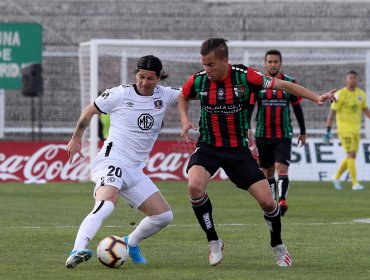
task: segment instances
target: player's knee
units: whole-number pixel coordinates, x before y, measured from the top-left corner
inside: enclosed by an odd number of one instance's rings
[[[165,226],[169,225],[173,220],[173,212],[170,210],[163,213],[156,215],[155,215],[149,217],[152,222],[156,224],[164,227]]]
[[[261,202],[260,200],[260,205],[263,211],[266,212],[271,212],[275,210],[277,206],[277,204],[275,200],[271,197],[272,198],[262,200]]]
[[[196,180],[194,180],[190,182],[189,181],[188,190],[191,198],[198,198],[204,195],[205,189],[205,188],[201,182]]]

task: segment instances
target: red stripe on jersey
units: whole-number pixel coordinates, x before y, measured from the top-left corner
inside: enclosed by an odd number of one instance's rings
[[[183,96],[187,98],[189,96],[192,85],[193,87],[195,77],[194,76],[194,75],[190,77],[189,78],[183,86],[182,90]]]
[[[271,106],[270,108],[269,106],[265,108],[266,122],[265,132],[266,138],[271,138],[271,125],[270,127],[271,119]]]
[[[276,131],[275,131],[277,139],[282,137],[282,133],[280,125],[281,121],[281,107],[278,106],[277,105],[275,114],[276,118],[276,122],[275,120],[276,126]],[[283,95],[283,91],[279,90],[277,92],[277,97],[278,99],[282,99]]]
[[[250,93],[250,104],[255,105],[256,103],[256,96],[255,92],[251,92],[253,93]]]
[[[212,126],[213,130],[213,134],[215,137],[215,146],[219,146],[218,147],[222,146],[222,140],[220,131],[219,124],[218,116],[216,114],[212,114],[211,117]]]
[[[217,83],[213,82],[210,83],[209,96],[209,104],[212,105],[216,105],[217,93]]]
[[[268,106],[265,108],[266,112],[266,138],[271,138],[272,136],[271,125],[271,106]],[[266,92],[266,98],[268,99],[272,99],[273,93],[274,92],[270,89],[267,89]]]
[[[282,137],[282,133],[280,125],[281,121],[281,107],[277,107],[275,108],[276,112],[275,111],[276,118],[276,122],[275,120],[276,126],[276,138],[280,138]]]
[[[230,75],[227,76],[229,77],[225,80],[224,84],[225,86],[226,96],[226,104],[233,104],[233,86],[231,82]]]
[[[227,114],[227,120],[228,130],[230,138],[230,146],[233,147],[237,147],[238,145],[237,140],[236,133],[235,129],[234,116],[229,114],[228,116]]]

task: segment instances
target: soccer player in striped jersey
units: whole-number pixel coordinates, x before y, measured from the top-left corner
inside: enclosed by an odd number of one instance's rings
[[[331,104],[331,109],[328,115],[327,122],[327,133],[324,137],[324,141],[329,142],[331,135],[331,129],[333,117],[336,113],[337,134],[340,140],[341,144],[347,155],[342,161],[337,172],[332,179],[335,189],[340,190],[342,188],[339,180],[344,171],[348,169],[352,180],[352,190],[361,190],[365,188],[357,182],[356,167],[355,162],[360,140],[360,133],[362,117],[362,112],[370,119],[370,111],[367,105],[365,92],[357,87],[358,81],[358,72],[351,70],[346,77],[346,86],[337,92],[336,95],[338,102]]]
[[[288,205],[286,199],[288,194],[289,184],[288,170],[291,157],[291,151],[293,131],[291,123],[290,112],[290,104],[291,104],[300,128],[300,132],[298,136],[298,144],[304,145],[306,140],[305,123],[302,108],[300,104],[302,98],[283,90],[265,89],[251,94],[251,112],[254,104],[258,104],[258,109],[256,117],[256,130],[255,135],[260,165],[270,185],[271,190],[275,199],[276,193],[276,188],[275,171],[278,176],[278,199],[282,217],[288,209]],[[295,79],[287,75],[280,72],[282,61],[282,56],[279,50],[268,50],[265,55],[265,67],[267,71],[266,76],[272,77],[293,83],[296,83]]]
[[[201,108],[199,127],[200,134],[197,143],[196,149],[191,156],[187,167],[188,177],[188,187],[191,204],[199,223],[206,235],[209,242],[209,261],[211,265],[218,265],[222,260],[223,241],[218,237],[213,221],[211,200],[206,191],[208,182],[214,174],[221,166],[232,182],[239,188],[247,191],[256,199],[263,211],[270,232],[272,249],[279,266],[291,266],[292,261],[287,249],[281,238],[281,229],[280,210],[272,195],[268,182],[248,147],[248,136],[249,124],[247,115],[249,106],[250,92],[257,92],[263,89],[275,89],[293,92],[297,95],[311,100],[316,103],[321,104],[327,99],[334,100],[334,90],[321,95],[315,93],[299,85],[264,75],[249,67],[240,67],[229,64],[227,40],[220,38],[210,38],[203,42],[200,50],[202,63],[204,69],[191,76],[184,85],[178,99],[178,105],[182,128],[182,135],[186,141],[196,140],[189,135],[189,129],[197,130],[196,126],[189,118],[189,103],[191,99],[199,99]]]

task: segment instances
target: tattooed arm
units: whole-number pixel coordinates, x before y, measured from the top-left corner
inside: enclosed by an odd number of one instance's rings
[[[68,144],[67,147],[67,151],[69,159],[69,163],[71,163],[75,154],[77,153],[82,157],[84,157],[81,150],[81,140],[84,132],[90,123],[93,116],[100,113],[93,103],[85,108],[81,114],[71,139]]]

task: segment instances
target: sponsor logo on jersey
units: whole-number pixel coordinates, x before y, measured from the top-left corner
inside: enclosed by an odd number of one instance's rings
[[[134,107],[134,103],[130,101],[127,102],[127,107]]]
[[[139,116],[138,121],[138,125],[141,130],[147,130],[151,129],[154,123],[154,118],[149,114],[143,114]]]
[[[201,91],[200,90],[199,95],[204,96],[205,96],[209,93],[206,91]]]
[[[160,98],[159,100],[154,100],[154,105],[155,109],[161,109],[163,106],[163,102]]]

